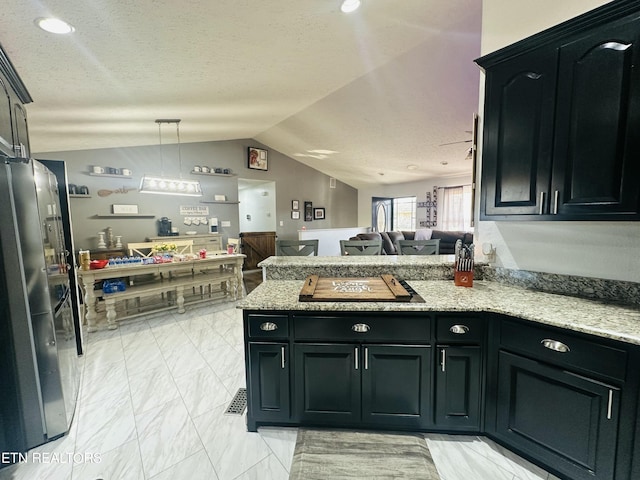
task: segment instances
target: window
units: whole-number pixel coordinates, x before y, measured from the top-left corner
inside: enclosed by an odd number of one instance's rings
[[[393,230],[406,230],[408,231],[415,230],[416,226],[416,197],[401,197],[393,199]]]
[[[470,185],[453,187],[442,187],[438,193],[438,229],[449,231],[463,231],[471,229],[472,211],[472,190]]]
[[[377,232],[399,230],[415,230],[416,226],[416,197],[400,197],[396,198],[378,197],[372,197],[372,226]]]

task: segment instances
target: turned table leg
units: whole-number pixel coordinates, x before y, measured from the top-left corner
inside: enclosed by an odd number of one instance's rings
[[[107,328],[111,330],[114,330],[118,328],[116,321],[116,316],[115,299],[105,299],[106,310]]]
[[[185,313],[184,302],[185,304],[184,291],[184,286],[176,286],[176,297],[177,295],[176,301],[178,308],[178,313]]]
[[[95,324],[97,313],[95,308],[96,298],[94,291],[95,276],[87,272],[83,272],[82,275],[83,284],[85,292],[85,305],[86,313],[85,317],[87,322],[87,332],[91,333],[97,331],[97,328]]]

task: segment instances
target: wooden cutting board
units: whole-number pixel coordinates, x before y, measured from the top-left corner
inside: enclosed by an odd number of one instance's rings
[[[385,274],[378,277],[366,277],[362,278],[350,277],[320,277],[316,275],[311,275],[307,277],[299,295],[299,301],[303,302],[324,301],[377,302],[408,302],[411,298],[410,294],[393,275]]]

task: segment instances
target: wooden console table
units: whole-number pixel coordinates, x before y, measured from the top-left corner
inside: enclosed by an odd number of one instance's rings
[[[242,267],[245,256],[241,254],[223,254],[189,261],[154,264],[132,264],[85,271],[77,270],[84,287],[87,328],[88,332],[96,331],[98,323],[105,318],[109,329],[117,329],[116,319],[152,312],[175,308],[181,313],[185,312],[185,303],[194,303],[214,299],[239,299],[242,295]],[[126,291],[105,294],[102,289],[95,289],[95,283],[109,279],[123,279],[126,283]],[[130,299],[134,301],[133,308],[129,303]],[[143,300],[147,300],[147,305],[143,305]]]

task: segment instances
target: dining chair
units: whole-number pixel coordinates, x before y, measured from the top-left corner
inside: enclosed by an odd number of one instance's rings
[[[431,239],[429,240],[397,240],[396,244],[398,253],[400,255],[439,255],[439,249],[440,239]]]
[[[382,240],[340,240],[340,245],[341,255],[380,255],[382,248]]]
[[[319,240],[315,239],[311,240],[276,240],[276,256],[317,256],[318,250]]]
[[[231,246],[233,250],[232,253],[240,253],[240,239],[238,238],[233,238],[229,237],[227,240],[227,252],[229,251],[228,247]]]
[[[128,243],[127,248],[129,252],[129,256],[137,255],[143,257],[150,257],[154,255],[153,247],[156,245],[168,244],[172,244],[176,246],[175,254],[193,253],[193,240],[171,240],[171,237],[167,237],[166,241],[145,242],[135,243]]]

